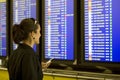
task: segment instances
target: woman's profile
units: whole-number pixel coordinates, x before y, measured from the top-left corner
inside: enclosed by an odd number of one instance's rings
[[[35,44],[39,44],[40,40],[39,42],[40,35],[41,36],[40,32],[41,28],[39,23],[33,18],[25,18],[27,19],[23,19],[20,24],[17,24],[13,25],[12,32],[12,38],[14,42],[14,43],[18,44],[17,50],[16,48],[10,56],[8,62],[8,71],[10,80],[42,80],[43,76],[42,69],[42,65],[41,65],[39,60],[35,53],[34,48],[33,50],[33,45]]]

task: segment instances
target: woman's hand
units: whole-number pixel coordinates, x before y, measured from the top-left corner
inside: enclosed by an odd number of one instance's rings
[[[43,71],[47,69],[51,63],[52,62],[42,62],[42,67]]]

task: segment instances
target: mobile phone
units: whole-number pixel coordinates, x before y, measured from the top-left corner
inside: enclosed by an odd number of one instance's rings
[[[49,63],[55,58],[52,58],[48,60],[47,63]]]

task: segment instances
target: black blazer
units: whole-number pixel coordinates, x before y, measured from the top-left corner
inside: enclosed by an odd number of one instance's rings
[[[40,62],[33,49],[29,46],[25,44],[19,44],[18,48],[15,50],[14,50],[12,55],[10,55],[8,62],[8,71],[10,80],[42,80],[43,76],[42,69]]]

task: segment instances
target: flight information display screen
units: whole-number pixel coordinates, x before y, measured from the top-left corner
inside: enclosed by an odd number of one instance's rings
[[[85,19],[84,26],[85,24],[84,31],[85,51],[85,61],[89,61],[112,62],[120,62],[120,26],[119,28],[120,22],[120,13],[119,6],[120,0],[84,0],[84,21]]]
[[[74,58],[74,0],[45,0],[44,6],[45,8],[44,15],[45,13],[44,30],[44,43],[45,59],[54,58],[54,59],[63,60],[73,60]]]
[[[6,0],[0,0],[0,56],[6,56]]]
[[[13,24],[20,24],[21,20],[27,18],[35,18],[36,20],[36,0],[13,0]],[[13,49],[16,49],[17,45],[15,44],[13,44]],[[36,46],[34,46],[35,51],[36,50]]]

